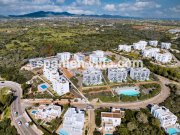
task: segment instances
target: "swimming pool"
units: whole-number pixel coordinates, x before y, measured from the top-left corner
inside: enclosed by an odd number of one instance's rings
[[[35,114],[37,113],[37,110],[31,110],[33,111],[30,113]]]
[[[117,92],[119,95],[133,96],[135,96],[139,95],[140,92],[138,90],[132,89],[128,89],[124,90],[121,90]]]
[[[168,134],[170,135],[174,135],[178,133],[178,129],[174,128],[169,128],[168,130]]]
[[[68,134],[64,129],[60,129],[59,133],[61,134],[59,135],[68,135]]]
[[[40,86],[42,89],[47,89],[48,87],[44,84]]]
[[[38,85],[38,89],[41,91],[45,91],[48,87],[49,86],[45,83]]]

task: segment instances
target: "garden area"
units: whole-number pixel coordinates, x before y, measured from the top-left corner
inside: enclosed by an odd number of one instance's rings
[[[155,96],[160,93],[161,89],[161,88],[160,84],[156,83],[152,83],[150,84],[143,84],[139,86],[140,90],[140,94],[137,96],[132,96],[120,95],[120,100],[123,102],[130,102],[144,100],[151,98]]]
[[[47,121],[43,119],[36,119],[34,115],[32,114],[32,110],[37,109],[37,108],[39,105],[38,103],[36,106],[36,103],[34,107],[30,107],[26,108],[26,111],[27,113],[30,117],[32,121],[39,129],[43,131],[44,135],[51,135],[49,134],[58,135],[55,132],[62,123],[63,119],[63,117],[69,106],[70,105],[63,105],[61,109],[62,111],[61,116],[51,120],[52,121]],[[58,105],[57,103],[56,105]]]

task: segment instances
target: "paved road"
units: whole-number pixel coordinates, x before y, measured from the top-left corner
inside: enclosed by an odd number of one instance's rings
[[[89,135],[93,135],[93,134],[95,127],[95,118],[94,109],[89,109],[88,112],[88,117],[89,115],[88,120],[89,126],[88,124],[89,127],[88,135],[89,133]]]
[[[3,82],[5,83],[0,82],[0,87],[3,86],[10,87],[12,90],[16,91],[14,94],[15,99],[11,105],[11,119],[13,123],[18,131],[19,134],[22,135],[39,135],[30,127],[28,127],[24,124],[27,122],[23,115],[24,111],[21,106],[21,102],[22,90],[19,84],[18,84],[14,82],[8,81]],[[22,125],[18,125],[19,120],[20,121],[22,122]],[[14,112],[18,112],[18,116],[14,113]]]
[[[154,97],[151,98],[143,101],[131,102],[123,102],[107,103],[94,103],[92,102],[89,104],[93,105],[94,108],[105,107],[115,107],[122,108],[135,109],[144,108],[149,104],[153,104],[151,103],[158,104],[164,101],[170,94],[170,89],[165,85],[170,83],[174,83],[179,84],[175,82],[163,77],[159,76],[158,77],[159,79],[161,83],[160,82],[161,88],[162,88],[160,93]],[[72,100],[71,105],[81,108],[85,108],[87,107],[87,103],[83,103],[73,102]],[[41,102],[41,100],[37,101],[35,102]]]

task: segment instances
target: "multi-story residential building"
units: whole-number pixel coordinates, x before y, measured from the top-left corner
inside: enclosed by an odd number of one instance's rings
[[[62,52],[64,53],[57,53],[57,58],[59,58],[60,62],[64,62],[69,61],[71,57],[71,53],[67,52]]]
[[[158,45],[158,41],[156,40],[151,40],[150,42],[149,40],[149,45],[152,46],[156,47]]]
[[[121,122],[121,118],[124,118],[125,114],[125,112],[120,109],[112,108],[111,112],[101,112],[101,121],[103,129],[103,134],[112,134],[114,131],[116,126],[120,126]]]
[[[170,110],[168,109],[163,106],[153,105],[151,108],[151,114],[158,119],[159,119],[160,123],[161,123],[161,127],[165,128],[171,126],[175,125],[177,121],[177,116],[175,116],[172,112],[168,111]]]
[[[147,42],[145,41],[140,41],[136,43],[133,43],[133,48],[136,50],[144,50],[147,45]]]
[[[83,84],[88,85],[95,85],[102,84],[102,74],[101,70],[93,68],[89,68],[83,72]]]
[[[119,45],[118,48],[118,50],[127,52],[131,52],[131,46],[129,45]]]
[[[108,71],[108,78],[110,81],[111,82],[119,82],[126,81],[127,75],[127,70],[124,68],[109,68]]]
[[[85,55],[81,53],[78,53],[74,54],[74,59],[78,62],[84,61],[85,59]]]
[[[134,80],[142,81],[149,80],[150,70],[146,68],[131,68],[130,71],[130,77]]]
[[[152,49],[147,49],[143,50],[142,54],[143,52],[143,57],[147,57],[150,58],[155,57],[156,53],[161,51],[160,50],[159,48],[150,48]]]
[[[99,57],[104,57],[104,51],[98,50],[92,52]]]
[[[31,59],[29,60],[30,66],[32,69],[35,68],[39,68],[43,67],[44,63],[44,58],[33,58],[35,59]]]
[[[65,131],[68,135],[83,135],[83,130],[85,119],[85,115],[84,111],[74,108],[69,108],[66,112],[64,116],[63,126],[60,130],[60,135],[62,132],[62,135]]]
[[[104,56],[104,52],[100,50],[96,50],[98,51],[93,51],[93,54],[90,54],[89,57],[90,62],[95,63],[93,64],[104,62],[109,62],[110,60]]]
[[[166,63],[171,62],[172,58],[172,55],[169,53],[162,53],[164,54],[160,53],[156,53],[154,57],[155,60],[159,62]]]
[[[170,49],[171,47],[171,43],[162,42],[161,45],[161,49]]]
[[[47,64],[45,61],[44,65],[44,68],[43,73],[46,78],[50,81],[51,81],[53,89],[60,95],[63,95],[69,92],[70,89],[69,82],[58,69],[56,66],[54,68],[50,62],[50,65],[48,61]]]
[[[65,94],[69,92],[70,90],[69,81],[62,75],[60,75],[60,76],[52,81],[53,90],[55,90],[60,96]]]
[[[59,74],[57,68],[50,67],[46,67],[44,66],[43,74],[48,80],[52,82],[53,80],[59,77]]]
[[[61,113],[61,107],[56,105],[50,104],[52,105],[40,105],[37,109],[37,111],[33,110],[32,109],[32,114],[34,115],[36,119],[40,119],[42,120],[49,121],[49,122],[53,119],[58,118],[56,117],[60,117]]]
[[[50,58],[45,58],[44,61],[44,68],[58,68],[58,64],[59,64],[58,58],[52,57],[48,57]]]

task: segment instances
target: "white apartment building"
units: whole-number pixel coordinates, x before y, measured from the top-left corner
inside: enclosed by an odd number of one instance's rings
[[[44,61],[44,68],[58,68],[59,62],[58,58],[52,57],[54,58],[45,58]]]
[[[90,62],[95,63],[93,64],[104,62],[106,62],[107,58],[105,56],[103,51],[99,50],[95,51],[93,51],[93,54],[90,54],[89,57]]]
[[[156,53],[154,59],[155,57],[155,60],[159,62],[166,63],[171,62],[172,58],[172,55],[169,53],[162,53],[164,54],[160,53]]]
[[[92,52],[99,57],[104,57],[104,51],[98,50]]]
[[[130,76],[133,80],[142,81],[149,80],[150,70],[146,68],[131,68],[130,71]]]
[[[103,129],[103,134],[112,134],[115,129],[116,126],[120,126],[121,122],[121,118],[124,118],[125,114],[125,112],[120,109],[112,108],[111,112],[101,112],[101,121]]]
[[[84,111],[78,110],[80,109],[73,108],[69,108],[65,114],[64,117],[63,126],[61,130],[60,128],[60,135],[62,131],[64,131],[69,135],[83,135],[83,130],[85,119],[85,115]]]
[[[102,80],[102,74],[101,70],[93,68],[89,68],[83,72],[83,84],[88,85],[98,85],[103,83]]]
[[[149,40],[149,45],[152,46],[157,47],[158,43],[158,41],[156,40],[151,40],[150,42]]]
[[[65,94],[69,92],[70,90],[69,81],[62,75],[60,75],[60,76],[52,81],[53,90],[54,90],[59,94],[57,95],[61,95],[60,96]]]
[[[49,67],[49,69],[47,66],[45,69],[44,67],[43,74],[48,80],[52,82],[53,81],[55,81],[53,80],[59,77],[59,74],[57,68],[53,68]]]
[[[156,53],[161,51],[160,50],[159,48],[151,48],[149,49],[148,49],[143,50],[142,54],[143,52],[143,57],[147,57],[150,58],[155,57]]]
[[[69,82],[58,69],[55,65],[55,67],[52,66],[54,65],[50,63],[52,62],[48,62],[46,63],[45,61],[44,66],[44,68],[43,73],[46,78],[50,81],[51,81],[53,89],[54,90],[60,95],[60,96],[65,94],[69,92],[70,89]]]
[[[171,47],[171,43],[162,42],[161,45],[161,49],[170,49]]]
[[[163,106],[153,105],[151,108],[151,114],[158,119],[159,119],[160,123],[161,123],[161,127],[165,128],[171,126],[175,125],[177,121],[177,116],[175,116],[172,112],[168,111],[170,110],[168,109]]]
[[[60,117],[61,113],[61,107],[56,105],[50,104],[52,105],[40,105],[35,112],[35,114],[33,111],[35,110],[32,110],[32,113],[35,117],[37,119],[46,120],[44,121],[49,121],[49,122],[53,119],[58,118],[56,117]]]
[[[131,46],[129,45],[119,45],[118,48],[119,51],[131,52]]]
[[[75,55],[74,53],[74,58],[77,62],[81,62],[85,60],[85,55],[81,53],[76,53]]]
[[[39,68],[43,67],[44,63],[44,58],[33,58],[35,59],[30,59],[29,62],[30,66],[32,69],[35,68]]]
[[[133,43],[133,48],[136,50],[144,50],[147,45],[147,42],[145,41],[140,41],[136,43]]]
[[[127,70],[124,68],[109,68],[108,71],[108,78],[110,82],[119,82],[126,81],[127,75]]]
[[[64,53],[57,53],[57,57],[60,61],[61,62],[69,61],[71,57],[71,53],[67,52],[62,52]]]

